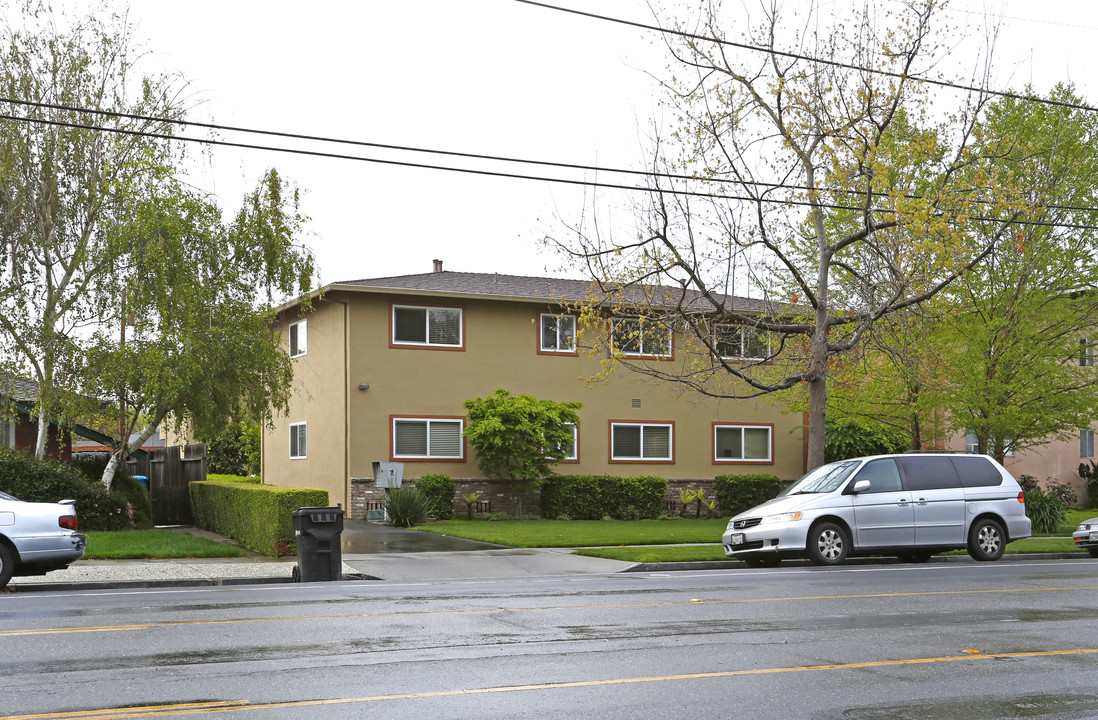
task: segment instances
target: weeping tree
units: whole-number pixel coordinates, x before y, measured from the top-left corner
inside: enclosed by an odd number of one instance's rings
[[[949,112],[932,109],[932,88],[922,81],[948,50],[952,29],[942,26],[936,0],[913,0],[896,12],[891,4],[867,5],[846,16],[827,16],[823,7],[811,7],[804,16],[769,7],[760,23],[749,28],[714,5],[704,5],[697,19],[662,19],[672,64],[664,82],[674,132],[657,137],[649,165],[647,198],[636,207],[637,231],[625,237],[599,222],[599,210],[550,242],[597,282],[588,313],[590,344],[620,366],[716,399],[801,394],[808,410],[808,466],[823,464],[829,371],[836,359],[858,347],[876,322],[924,302],[979,265],[1032,209],[1023,184],[1002,174],[988,181],[992,167],[1013,161],[1008,151],[972,141],[989,99],[984,92],[949,89]],[[660,340],[646,350],[644,340],[665,333],[678,344],[667,351]],[[615,317],[600,309],[608,305],[627,309]]]
[[[0,274],[0,360],[8,374],[33,377],[37,387],[35,406],[38,424],[36,455],[43,456],[49,423],[88,410],[77,403],[85,369],[83,339],[117,295],[119,258],[128,252],[121,241],[121,228],[161,179],[182,161],[181,151],[164,139],[149,136],[171,134],[171,125],[159,120],[180,118],[182,84],[174,76],[139,73],[140,52],[135,49],[126,19],[105,11],[78,17],[62,17],[30,0],[5,16],[7,24],[0,29],[0,234],[4,251]],[[90,127],[99,123],[118,132],[101,132]],[[91,111],[115,113],[107,117]]]
[[[232,223],[223,221],[221,207],[181,185],[173,183],[141,205],[125,230],[129,252],[124,258],[127,279],[91,349],[87,381],[103,395],[120,397],[126,429],[102,477],[108,488],[119,464],[166,420],[191,429],[198,437],[211,436],[233,421],[263,422],[272,410],[286,410],[293,373],[288,356],[272,326],[271,299],[304,293],[311,288],[314,274],[313,255],[300,243],[302,216],[297,192],[272,169],[244,202]],[[116,330],[124,322],[128,330],[124,338]]]

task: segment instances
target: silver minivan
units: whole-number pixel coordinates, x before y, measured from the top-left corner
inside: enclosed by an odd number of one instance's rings
[[[731,518],[722,539],[728,557],[742,558],[751,566],[774,566],[784,558],[804,556],[817,565],[838,565],[851,555],[894,555],[907,562],[925,562],[936,552],[965,548],[974,559],[984,561],[1000,559],[1008,542],[1031,536],[1031,523],[1025,512],[1024,495],[1017,481],[993,458],[983,455],[939,453],[908,453],[842,460],[813,469],[774,499]]]

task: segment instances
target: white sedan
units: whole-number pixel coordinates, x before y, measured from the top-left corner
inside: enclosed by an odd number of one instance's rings
[[[1082,522],[1073,534],[1073,540],[1077,547],[1087,550],[1091,557],[1098,558],[1098,517],[1094,517]]]
[[[73,500],[66,500],[56,503],[39,503],[23,502],[0,491],[0,589],[5,587],[13,575],[35,575],[66,567],[83,556],[86,543],[85,536],[77,532],[77,519]]]

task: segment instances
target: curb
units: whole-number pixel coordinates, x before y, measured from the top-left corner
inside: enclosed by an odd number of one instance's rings
[[[742,560],[638,563],[618,572],[658,572],[700,570],[751,569]],[[1002,556],[997,562],[1014,562],[1032,560],[1087,560],[1091,559],[1087,553],[1022,553]],[[844,565],[913,565],[917,563],[904,563],[895,558],[879,557],[851,558],[845,561]],[[962,562],[975,564],[979,562],[966,555],[956,556],[934,556],[925,564],[956,563]],[[782,561],[782,567],[819,567],[804,559],[790,559]]]

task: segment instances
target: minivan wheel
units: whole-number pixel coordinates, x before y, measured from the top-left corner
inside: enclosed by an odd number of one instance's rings
[[[968,551],[971,557],[978,561],[992,561],[997,560],[1003,555],[1005,548],[1005,534],[1000,524],[994,520],[985,518],[974,523],[970,529],[968,540]]]
[[[1098,558],[1098,547],[1090,547],[1089,549],[1088,547],[1088,552],[1091,558]]]
[[[6,587],[14,572],[14,559],[10,549],[0,542],[0,589]]]
[[[849,552],[850,542],[843,528],[834,523],[825,522],[813,527],[809,534],[806,548],[808,558],[814,565],[837,565],[842,563],[846,558]]]

